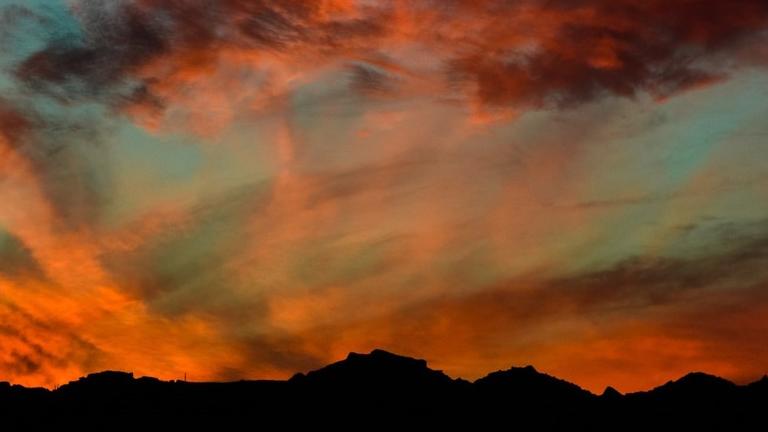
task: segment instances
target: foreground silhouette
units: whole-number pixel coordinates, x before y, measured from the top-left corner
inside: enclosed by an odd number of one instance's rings
[[[428,369],[426,361],[375,350],[368,354],[350,353],[347,359],[306,374],[298,374],[286,381],[247,381],[220,383],[167,382],[145,377],[136,379],[131,373],[109,371],[89,375],[52,391],[0,383],[0,424],[26,429],[37,426],[68,426],[97,427],[106,430],[143,426],[211,426],[227,429],[240,425],[245,429],[273,429],[295,426],[354,428],[464,427],[472,429],[602,431],[768,430],[768,376],[749,385],[739,386],[721,378],[701,373],[693,373],[649,391],[623,395],[609,386],[602,395],[595,395],[573,384],[539,372],[530,366],[492,373],[474,382],[451,378],[440,371]]]

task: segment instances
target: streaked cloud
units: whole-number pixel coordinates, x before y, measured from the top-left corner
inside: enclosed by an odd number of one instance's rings
[[[768,173],[765,162],[767,4],[761,1],[576,0],[246,1],[141,0],[108,2],[81,0],[69,2],[0,2],[0,335],[0,379],[48,387],[98,369],[127,369],[164,378],[220,379],[285,377],[358,351],[381,347],[424,358],[451,374],[472,378],[493,369],[529,363],[598,391],[608,382],[627,390],[649,387],[695,368],[746,381],[764,373],[763,333]]]

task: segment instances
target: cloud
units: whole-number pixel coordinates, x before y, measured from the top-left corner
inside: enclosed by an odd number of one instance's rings
[[[1,99],[0,100],[0,132],[8,143],[16,143],[26,131],[28,131],[32,125],[30,121],[24,116],[11,107],[10,103]]]
[[[349,65],[349,69],[352,76],[352,81],[351,85],[354,89],[362,94],[370,95],[383,94],[388,94],[394,92],[397,82],[397,78],[393,76],[386,71],[369,64],[363,63]]]
[[[518,2],[513,6],[503,7],[504,2],[481,2],[480,36],[473,40],[477,46],[452,60],[451,65],[458,79],[471,85],[482,102],[494,105],[512,104],[527,108],[544,108],[576,105],[607,95],[631,97],[643,92],[662,97],[715,82],[729,72],[712,65],[720,56],[749,46],[761,38],[768,24],[768,7],[761,1],[711,2],[684,1],[671,3],[659,1],[610,1],[594,0],[570,2]],[[495,11],[505,18],[493,20],[486,15]]]
[[[161,105],[165,102],[164,88],[171,83],[189,84],[189,80],[200,74],[212,74],[219,61],[229,53],[243,57],[253,56],[257,59],[272,55],[281,56],[278,50],[296,51],[293,55],[299,55],[303,45],[311,44],[310,50],[322,57],[322,52],[344,50],[344,40],[375,32],[376,23],[365,23],[355,20],[335,21],[327,15],[337,1],[312,2],[298,1],[276,2],[244,2],[228,0],[210,4],[194,1],[143,1],[111,4],[91,1],[74,2],[73,13],[79,18],[82,36],[78,38],[51,40],[45,48],[32,54],[16,68],[15,75],[32,88],[66,99],[91,99],[104,100],[114,105],[145,103]]]
[[[728,245],[699,257],[679,258],[646,257],[623,260],[602,270],[589,270],[557,278],[534,274],[513,278],[473,292],[452,295],[447,292],[409,304],[398,302],[366,306],[368,311],[357,315],[339,314],[339,321],[307,328],[299,333],[308,348],[326,361],[341,356],[348,350],[382,347],[426,358],[452,375],[473,378],[487,371],[508,367],[512,363],[531,363],[597,391],[610,384],[619,384],[623,390],[647,389],[695,369],[717,373],[742,382],[753,380],[765,373],[764,367],[768,354],[762,347],[766,323],[760,318],[768,307],[768,298],[764,294],[768,279],[764,264],[768,253],[768,237],[759,224],[743,226],[722,226],[716,229]],[[337,310],[344,302],[338,299],[331,305],[323,304],[320,311]],[[309,297],[308,305],[318,302]]]
[[[9,233],[5,232],[0,228],[0,275],[12,277],[21,275],[28,276],[35,276],[41,279],[45,277],[41,267],[29,250],[19,239]]]
[[[153,56],[158,55],[166,49],[161,22],[129,3],[118,6],[119,12],[114,11],[104,3],[90,1],[78,3],[74,12],[78,14],[81,22],[84,41],[73,38],[52,39],[44,49],[32,54],[18,66],[15,72],[19,78],[36,90],[49,92],[63,98],[93,97],[106,90],[109,86],[121,83],[131,69],[147,61]]]
[[[19,305],[6,299],[0,303],[0,340],[5,348],[0,356],[0,367],[4,372],[6,378],[27,382],[32,379],[35,384],[52,386],[59,384],[58,379],[61,374],[71,374],[97,361],[101,354],[98,348],[84,339],[69,328],[55,325],[45,319],[37,317]],[[2,287],[7,290],[7,286]]]
[[[632,246],[595,245],[596,255],[610,250],[616,261],[574,272],[580,241],[619,235],[636,224],[618,220],[621,210],[643,213],[646,220],[671,200],[683,207],[689,194],[640,182],[605,185],[616,176],[593,176],[577,149],[607,138],[601,126],[637,108],[635,104],[613,113],[614,104],[564,122],[550,117],[484,131],[464,123],[467,112],[478,120],[507,119],[530,110],[564,110],[605,98],[666,97],[724,80],[743,67],[763,66],[753,51],[768,31],[768,6],[762,1],[573,0],[255,1],[142,0],[109,2],[82,0],[67,3],[74,22],[45,21],[42,45],[2,43],[20,50],[2,64],[13,88],[0,102],[0,200],[24,205],[1,206],[0,279],[4,294],[46,328],[17,317],[11,305],[0,309],[0,342],[13,344],[0,362],[21,381],[52,384],[96,367],[125,367],[173,378],[185,371],[208,379],[285,376],[342,357],[348,351],[382,347],[439,361],[452,374],[469,376],[516,361],[539,363],[580,383],[600,383],[588,361],[612,367],[619,381],[630,383],[641,357],[658,350],[660,359],[648,369],[648,380],[677,373],[677,365],[711,367],[733,376],[753,376],[758,367],[744,352],[755,348],[764,298],[755,291],[765,279],[766,235],[740,227],[716,249],[686,248],[686,256],[652,256]],[[139,178],[145,171],[125,166],[135,201],[152,205],[123,226],[110,226],[109,211],[123,204],[115,186],[113,157],[140,139],[163,145],[165,128],[181,127],[180,142],[197,133],[211,143],[228,133],[220,149],[192,149],[183,171],[200,171],[185,187],[196,202],[162,201],[166,214],[143,187],[159,180]],[[212,199],[218,175],[264,182]],[[737,346],[727,340],[738,325],[749,329]],[[0,21],[34,13],[3,8]],[[627,164],[634,151],[597,160]],[[219,156],[238,147],[238,166]],[[144,159],[162,156],[136,144]],[[239,149],[263,144],[270,148],[261,153]],[[711,303],[731,299],[732,311]],[[136,132],[126,119],[155,133]],[[748,310],[742,322],[732,310]]]
[[[65,98],[97,98],[129,113],[150,116],[144,123],[159,125],[167,113],[189,101],[182,94],[191,91],[210,93],[212,89],[196,84],[201,78],[226,80],[224,70],[258,71],[256,82],[219,83],[222,90],[236,96],[247,87],[251,99],[291,92],[322,69],[352,63],[350,91],[366,94],[398,91],[392,84],[404,78],[414,81],[410,91],[420,87],[442,98],[451,94],[479,110],[511,109],[517,111],[571,107],[605,96],[633,97],[645,93],[660,99],[725,79],[732,70],[755,62],[749,58],[752,47],[760,45],[768,28],[768,6],[760,0],[738,0],[730,2],[599,0],[581,0],[573,2],[529,0],[512,2],[498,0],[433,2],[429,0],[368,2],[343,0],[268,2],[220,1],[213,6],[195,1],[141,1],[110,4],[88,1],[74,2],[73,10],[80,20],[83,37],[50,41],[46,47],[28,57],[16,68],[16,76],[33,88]],[[376,60],[386,56],[395,69],[384,72]],[[394,80],[389,77],[393,70],[405,72]],[[253,101],[236,109],[253,108]]]

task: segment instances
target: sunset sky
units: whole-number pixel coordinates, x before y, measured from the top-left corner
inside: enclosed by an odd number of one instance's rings
[[[454,377],[474,379],[494,370],[528,364],[599,393],[609,383],[622,391],[644,390],[697,369],[745,383],[768,373],[768,1],[749,0],[0,0],[0,381],[52,387],[91,372],[114,368],[166,379],[218,380],[284,378],[375,347],[423,359]]]

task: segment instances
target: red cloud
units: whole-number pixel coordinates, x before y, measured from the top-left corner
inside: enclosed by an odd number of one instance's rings
[[[24,116],[12,109],[5,106],[2,100],[0,100],[0,136],[4,137],[6,140],[12,143],[16,142],[25,131],[31,126],[29,120]]]
[[[497,105],[510,104],[528,107],[566,106],[581,103],[603,95],[633,96],[642,91],[661,97],[717,80],[727,73],[727,69],[712,64],[730,53],[746,49],[762,36],[768,25],[768,6],[765,2],[744,0],[731,2],[680,1],[676,2],[623,0],[615,1],[585,0],[573,2],[529,2],[510,10],[507,22],[488,18],[499,2],[492,2],[476,14],[476,19],[488,23],[482,28],[485,37],[474,39],[475,48],[451,60],[451,66],[462,82],[473,85],[477,95],[483,102]],[[528,38],[527,44],[511,45],[505,42],[522,34]]]
[[[341,62],[376,62],[383,58],[414,85],[390,86],[371,75],[354,74],[349,91],[391,91],[409,95],[420,86],[426,91],[469,101],[474,106],[521,110],[573,106],[607,95],[631,97],[643,92],[659,98],[724,79],[731,69],[750,62],[751,51],[765,36],[768,25],[768,4],[760,0],[709,1],[611,0],[544,1],[458,0],[439,2],[425,0],[368,2],[347,0],[263,2],[221,1],[213,5],[190,1],[140,0],[107,11],[85,2],[77,9],[87,36],[84,44],[53,43],[28,58],[17,69],[17,76],[28,84],[70,97],[101,97],[134,113],[158,116],[177,102],[177,97],[234,61],[238,67],[258,71],[265,76],[256,92],[252,82],[239,84],[257,99],[292,91],[287,82]],[[237,82],[227,82],[221,92],[241,97]],[[432,65],[424,68],[425,59],[406,52],[408,47],[418,47]],[[376,70],[357,65],[356,72]],[[210,93],[212,89],[204,86],[198,91]]]

